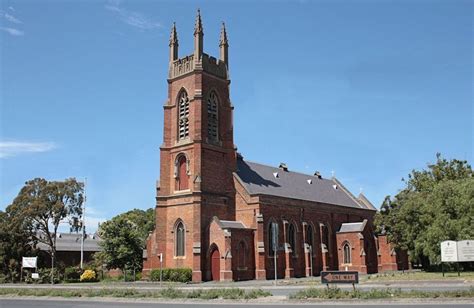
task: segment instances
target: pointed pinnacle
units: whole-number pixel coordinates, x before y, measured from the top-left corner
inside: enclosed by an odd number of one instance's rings
[[[178,38],[176,28],[176,24],[174,21],[173,24],[171,31],[170,38],[170,46],[176,44],[177,46],[178,42]]]
[[[219,46],[228,46],[228,40],[226,31],[225,24],[226,23],[222,22],[222,26],[220,36],[220,41]]]
[[[200,9],[198,9],[197,12],[196,20],[195,24],[194,35],[199,34],[197,33],[203,34],[203,29],[201,17],[200,13]]]

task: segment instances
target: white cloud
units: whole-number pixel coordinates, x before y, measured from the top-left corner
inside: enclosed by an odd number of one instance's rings
[[[9,6],[9,10],[14,11],[16,10],[11,6]]]
[[[9,22],[11,22],[17,24],[22,24],[23,22],[14,16],[10,14],[9,13],[2,10],[0,10],[0,17],[4,18],[5,19]],[[12,11],[14,11],[14,10],[12,7],[9,8],[13,9]]]
[[[0,30],[4,31],[13,36],[22,36],[24,35],[24,31],[19,30],[14,28],[4,27],[0,27]]]
[[[162,27],[160,23],[152,20],[147,17],[141,13],[128,10],[120,6],[120,1],[115,0],[113,1],[109,1],[105,8],[119,16],[120,19],[125,23],[141,30],[150,30]]]
[[[32,142],[10,141],[0,141],[0,158],[4,158],[16,156],[20,154],[27,153],[34,153],[45,152],[50,151],[57,148],[56,144],[52,142]]]
[[[14,16],[2,10],[0,10],[0,19],[4,19],[8,22],[16,24],[22,24],[23,22]],[[1,30],[13,36],[22,36],[24,35],[24,31],[15,28],[9,27],[0,27],[0,31]],[[16,11],[12,8],[14,7],[9,7],[10,11]]]
[[[7,13],[4,13],[3,15],[6,20],[13,23],[20,24],[22,23],[22,21]]]

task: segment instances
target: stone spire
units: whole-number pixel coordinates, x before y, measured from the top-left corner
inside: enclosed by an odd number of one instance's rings
[[[220,36],[220,40],[219,44],[220,50],[220,60],[224,62],[228,69],[228,45],[229,47],[228,40],[225,25],[224,21],[223,23],[222,21],[222,26]]]
[[[194,35],[194,57],[195,61],[200,62],[202,57],[203,51],[203,37],[204,33],[203,32],[203,28],[201,18],[200,11],[198,8],[197,13],[197,15],[195,24]]]
[[[170,62],[171,62],[178,59],[178,46],[179,46],[178,42],[178,38],[176,29],[176,25],[174,22],[171,30],[169,46],[170,48]]]

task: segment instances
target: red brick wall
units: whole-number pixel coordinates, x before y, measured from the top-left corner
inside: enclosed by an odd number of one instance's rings
[[[378,235],[378,241],[379,251],[378,258],[379,262],[378,267],[379,272],[389,271],[404,270],[410,269],[410,267],[407,252],[395,248],[388,240],[387,235]]]
[[[367,273],[366,258],[366,254],[364,249],[364,238],[362,233],[356,232],[349,233],[337,233],[337,244],[339,263],[339,270],[357,271],[361,273]],[[347,242],[351,248],[351,263],[344,263],[344,259],[343,256],[344,252],[343,247]]]

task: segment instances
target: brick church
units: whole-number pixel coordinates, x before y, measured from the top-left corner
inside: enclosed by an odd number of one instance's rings
[[[362,194],[356,197],[335,178],[324,178],[317,172],[311,175],[294,172],[283,163],[278,166],[270,166],[246,160],[236,149],[233,138],[233,105],[230,98],[229,62],[227,33],[223,23],[219,41],[220,53],[219,58],[205,54],[203,46],[203,24],[198,10],[194,31],[194,53],[183,57],[178,57],[178,38],[175,24],[172,28],[169,46],[168,98],[164,104],[164,127],[163,142],[160,148],[160,180],[157,186],[156,209],[156,228],[149,236],[144,254],[143,270],[145,275],[151,270],[160,267],[160,254],[163,254],[163,268],[192,268],[192,281],[268,279],[274,278],[276,268],[278,278],[316,276],[323,270],[356,270],[362,273],[372,273],[384,270],[395,270],[408,267],[407,256],[396,252],[384,236],[375,237],[373,219],[376,209]],[[277,234],[277,241],[273,240],[272,234]]]

